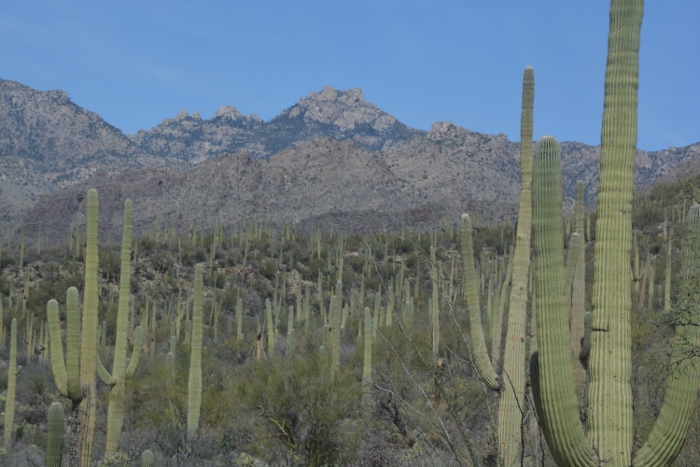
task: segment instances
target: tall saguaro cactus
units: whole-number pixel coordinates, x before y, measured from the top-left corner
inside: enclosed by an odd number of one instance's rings
[[[598,439],[589,437],[589,445],[578,420],[578,411],[567,343],[569,339],[567,308],[562,292],[561,183],[558,148],[554,139],[547,136],[537,143],[533,198],[534,208],[535,255],[539,350],[533,361],[533,390],[541,424],[551,451],[558,464],[568,466],[590,466],[607,465],[593,443]],[[688,234],[684,245],[679,302],[675,313],[676,333],[672,347],[671,368],[662,409],[645,445],[633,456],[630,445],[629,451],[616,453],[620,457],[630,459],[610,461],[611,466],[667,466],[678,454],[683,445],[697,399],[697,388],[700,383],[700,306],[700,211],[700,205],[695,204],[688,214]],[[589,413],[597,410],[600,399],[590,399]],[[623,437],[632,432],[631,425],[615,435]]]
[[[529,66],[524,70],[522,97],[520,159],[521,173],[521,188],[514,254],[511,260],[512,265],[511,290],[507,332],[505,344],[503,374],[504,385],[499,405],[498,433],[499,445],[499,455],[504,465],[509,467],[516,464],[522,445],[522,424],[526,378],[525,374],[527,309],[532,215],[532,145],[534,94],[534,70]]]
[[[121,248],[121,260],[120,285],[116,331],[114,358],[111,375],[99,361],[98,373],[105,384],[110,385],[107,426],[107,437],[105,453],[106,457],[117,451],[124,420],[125,384],[127,378],[133,375],[138,364],[142,342],[142,331],[139,325],[135,330],[135,341],[131,359],[127,368],[127,336],[129,316],[129,310],[131,267],[130,261],[131,253],[131,242],[133,231],[132,201],[127,199],[124,206],[123,234]]]
[[[195,268],[194,293],[194,298],[192,324],[191,354],[188,387],[188,406],[187,415],[188,437],[191,440],[196,435],[199,425],[202,391],[202,371],[201,367],[202,349],[202,324],[203,292],[203,268],[202,264],[197,264]]]
[[[634,175],[634,159],[637,134],[637,98],[640,33],[643,10],[643,0],[611,0],[603,119],[601,138],[601,162],[598,200],[592,306],[593,323],[591,340],[589,400],[592,408],[589,412],[589,440],[606,466],[630,465],[633,440],[632,423],[631,361],[631,291],[632,206]]]
[[[15,407],[16,378],[17,370],[17,321],[14,317],[11,323],[10,340],[10,351],[8,371],[7,390],[7,395],[5,399],[4,442],[5,448],[9,448],[12,441]]]
[[[85,257],[85,280],[82,319],[82,327],[79,321],[78,302],[78,290],[72,287],[67,290],[67,312],[66,361],[64,362],[57,302],[51,299],[47,306],[50,339],[52,372],[59,392],[72,401],[71,435],[69,453],[69,464],[84,467],[90,466],[94,431],[97,398],[96,389],[98,306],[98,250],[97,241],[99,206],[99,198],[96,190],[90,189],[87,195],[87,239]]]

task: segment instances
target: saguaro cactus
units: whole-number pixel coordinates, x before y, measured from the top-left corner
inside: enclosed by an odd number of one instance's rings
[[[64,418],[64,411],[61,402],[53,402],[50,406],[48,412],[48,430],[47,439],[46,462],[46,467],[61,467],[65,425]]]
[[[526,337],[528,286],[530,255],[532,207],[531,193],[532,187],[532,148],[534,89],[534,70],[529,66],[525,69],[523,77],[520,156],[521,174],[521,188],[518,223],[516,229],[516,240],[513,256],[510,260],[512,264],[511,290],[507,334],[505,344],[503,373],[504,387],[499,406],[499,421],[498,425],[499,455],[504,465],[510,467],[518,460],[522,444],[521,430],[524,402],[525,387]]]
[[[91,464],[91,457],[97,397],[96,390],[98,307],[98,250],[97,241],[99,202],[97,191],[90,189],[87,198],[87,239],[85,257],[85,282],[81,332],[78,314],[78,291],[72,287],[67,291],[67,313],[66,360],[64,364],[57,302],[51,299],[47,306],[50,339],[52,371],[59,392],[73,402],[69,456],[69,464],[87,467]]]
[[[9,448],[11,444],[12,440],[14,420],[16,383],[17,365],[17,320],[13,318],[11,325],[10,338],[10,351],[8,371],[7,390],[7,395],[5,399],[4,442],[5,448]]]
[[[371,397],[370,393],[372,381],[372,326],[372,320],[369,307],[365,307],[364,312],[364,357],[362,378],[363,398],[366,408],[369,408]]]
[[[565,342],[569,341],[565,299],[561,293],[562,282],[561,199],[561,177],[555,141],[551,138],[543,138],[536,149],[534,203],[535,254],[539,352],[533,359],[533,391],[543,429],[551,451],[559,465],[574,466],[602,466],[603,460],[587,441],[577,417],[578,410],[572,376],[572,367],[567,363],[569,351]],[[688,233],[683,252],[681,293],[676,313],[676,334],[671,361],[672,371],[667,382],[664,404],[647,442],[633,457],[631,451],[616,454],[631,461],[611,461],[612,466],[666,466],[677,456],[683,444],[697,399],[697,388],[700,383],[700,358],[697,351],[700,346],[700,309],[697,304],[700,299],[700,290],[697,285],[700,281],[700,205],[693,205],[688,216]],[[591,398],[589,412],[596,411],[600,400]],[[591,445],[597,440],[589,434]],[[627,433],[615,433],[623,438]],[[631,425],[625,430],[632,431]]]
[[[591,342],[589,400],[593,409],[589,411],[589,440],[605,465],[614,466],[630,465],[633,440],[632,423],[631,362],[631,287],[632,207],[634,172],[634,160],[637,132],[637,109],[638,63],[643,0],[611,0],[603,119],[601,138],[601,162],[596,233],[593,290],[593,318]]]
[[[187,415],[188,437],[190,440],[196,435],[199,425],[202,391],[202,371],[201,367],[202,347],[202,328],[203,282],[203,268],[202,264],[197,264],[195,268],[194,295],[192,326],[191,352],[189,378],[188,385],[188,406]]]
[[[129,316],[129,310],[131,267],[130,261],[131,253],[131,240],[133,232],[132,209],[131,200],[126,199],[124,208],[123,234],[121,248],[121,260],[120,285],[114,358],[111,375],[104,367],[100,361],[98,365],[98,374],[104,383],[110,385],[107,426],[107,437],[105,453],[107,457],[118,450],[118,443],[122,429],[124,416],[125,380],[133,375],[139,361],[142,336],[141,326],[135,328],[135,342],[132,357],[127,368],[127,335]]]

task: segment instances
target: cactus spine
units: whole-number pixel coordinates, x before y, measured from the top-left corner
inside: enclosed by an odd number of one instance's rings
[[[132,357],[127,368],[127,336],[129,316],[130,283],[131,275],[131,241],[133,233],[132,201],[127,199],[124,206],[124,216],[121,252],[120,286],[116,330],[116,335],[113,366],[110,375],[99,362],[98,373],[105,384],[111,385],[109,395],[106,446],[105,453],[107,457],[118,450],[118,444],[122,429],[124,417],[125,385],[125,380],[133,375],[138,364],[142,342],[142,330],[139,325],[135,330],[135,342]]]
[[[5,448],[9,448],[11,444],[12,440],[14,420],[16,383],[17,365],[17,321],[14,317],[11,323],[10,340],[10,351],[8,371],[7,390],[7,395],[5,399],[4,442]]]
[[[522,448],[521,428],[523,414],[525,387],[525,371],[526,351],[528,283],[530,263],[530,249],[532,225],[532,145],[534,94],[534,70],[529,66],[524,69],[523,80],[521,125],[520,163],[521,167],[521,189],[515,247],[512,259],[511,288],[508,324],[505,344],[503,373],[504,387],[499,406],[498,438],[499,442],[499,455],[504,465],[509,467],[515,464]]]
[[[46,467],[61,467],[64,436],[64,411],[61,402],[53,402],[50,406],[48,412],[48,430],[47,439],[46,462]]]
[[[188,439],[192,440],[198,430],[200,414],[202,391],[202,371],[201,367],[202,349],[202,324],[203,292],[203,268],[202,264],[197,264],[195,268],[194,297],[192,324],[191,355],[188,388],[188,404],[187,417]]]

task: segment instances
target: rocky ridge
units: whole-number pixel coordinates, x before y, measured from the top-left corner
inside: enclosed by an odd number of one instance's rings
[[[340,91],[327,86],[320,92],[312,92],[268,122],[254,115],[244,115],[233,106],[222,107],[207,121],[198,113],[185,111],[153,128],[128,137],[93,113],[76,106],[63,91],[37,91],[12,81],[0,81],[0,222],[14,224],[36,206],[31,215],[32,222],[51,223],[51,215],[65,223],[65,216],[77,208],[73,201],[87,185],[106,190],[116,179],[121,186],[113,188],[116,198],[131,196],[147,219],[162,219],[179,225],[197,219],[234,221],[255,218],[284,221],[352,222],[358,229],[431,221],[443,215],[457,215],[465,210],[487,210],[487,216],[498,217],[514,213],[519,185],[519,144],[509,141],[506,136],[477,133],[448,122],[436,122],[428,132],[409,128],[365,99],[359,89]],[[587,202],[593,204],[597,186],[599,147],[573,142],[562,142],[565,194],[572,200],[576,179],[586,182]],[[700,144],[654,152],[637,151],[636,184],[646,185],[680,165],[694,171],[700,151]],[[156,195],[148,191],[151,178],[165,177],[168,194]],[[212,173],[208,183],[204,174],[213,167],[228,175],[224,178]],[[285,171],[287,178],[279,182],[279,170]],[[197,200],[194,208],[185,205],[193,199]],[[249,163],[232,163],[241,158]],[[344,169],[353,176],[345,179]]]
[[[175,158],[195,164],[225,153],[249,152],[254,159],[264,158],[283,150],[289,149],[299,142],[328,137],[343,141],[351,141],[368,150],[381,150],[395,143],[425,133],[408,127],[363,98],[362,91],[357,89],[342,92],[326,85],[320,93],[313,92],[266,123],[254,114],[247,116],[242,114],[234,107],[221,107],[211,119],[203,120],[197,111],[190,115],[186,109],[173,119],[165,119],[162,123],[148,131],[138,131],[131,139],[149,152],[164,158]]]

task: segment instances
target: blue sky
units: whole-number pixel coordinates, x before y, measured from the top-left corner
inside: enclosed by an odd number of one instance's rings
[[[549,133],[560,140],[598,144],[600,137],[609,1],[595,0],[586,2],[501,0],[494,2],[466,0],[452,1],[235,1],[125,0],[120,2],[7,0],[0,4],[0,78],[14,80],[40,90],[63,89],[76,104],[96,113],[128,134],[151,127],[187,108],[209,119],[220,105],[233,105],[246,114],[254,113],[268,120],[303,97],[327,84],[339,89],[362,88],[365,98],[408,125],[427,130],[434,121],[451,121],[476,132],[506,133],[511,140],[518,141],[522,69],[531,64],[535,70],[535,138]],[[638,147],[649,151],[700,142],[700,2],[694,0],[663,1],[647,1],[641,39]]]

